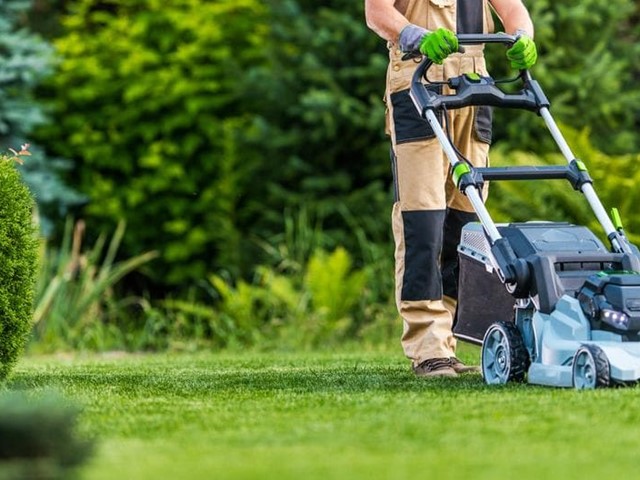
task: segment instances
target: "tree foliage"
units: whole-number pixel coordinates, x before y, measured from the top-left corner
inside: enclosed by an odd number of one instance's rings
[[[285,212],[304,207],[312,223],[326,233],[320,246],[329,251],[342,244],[354,253],[357,267],[367,260],[362,244],[389,245],[390,176],[383,101],[386,58],[385,43],[365,26],[362,1],[329,0],[321,4],[307,0],[218,0],[179,0],[169,3],[158,0],[77,0],[55,2],[64,21],[54,44],[61,60],[42,95],[52,108],[52,122],[37,137],[58,155],[73,159],[75,167],[67,178],[91,199],[84,210],[89,232],[110,231],[121,218],[127,220],[128,232],[120,251],[127,257],[157,248],[162,253],[152,272],[154,285],[169,288],[196,285],[213,272],[245,279],[266,257],[261,245],[282,244]],[[635,85],[638,29],[633,22],[638,13],[636,3],[596,0],[573,4],[544,0],[530,3],[541,59],[533,71],[551,100],[556,118],[578,129],[590,126],[590,145],[617,155],[640,147],[633,133],[640,105],[640,91]],[[496,120],[497,155],[517,149],[545,155],[553,148],[542,125],[532,124],[529,114],[507,113]],[[573,202],[551,191],[544,208],[572,212]],[[502,49],[487,48],[497,74],[507,74]]]
[[[375,211],[371,200],[381,203],[387,200],[379,182],[388,165],[384,161],[380,99],[382,93],[384,62],[363,50],[350,57],[343,50],[345,37],[357,37],[374,49],[376,42],[362,22],[352,22],[352,14],[327,6],[312,14],[304,11],[293,1],[262,3],[254,0],[210,2],[183,0],[169,4],[156,0],[103,2],[78,0],[64,22],[65,34],[54,42],[62,61],[47,90],[56,118],[39,136],[58,153],[74,159],[77,167],[70,178],[91,200],[85,211],[90,231],[104,228],[125,217],[130,229],[122,248],[128,253],[160,248],[162,256],[154,280],[167,286],[199,281],[207,272],[225,269],[236,275],[252,266],[259,254],[252,240],[259,238],[273,239],[282,228],[282,212],[288,204],[313,203],[316,216],[337,233],[336,242],[349,238],[344,217],[357,218],[360,214],[377,236],[386,234],[385,222],[367,216]],[[374,80],[380,90],[371,92]]]
[[[91,231],[105,228],[124,217],[131,227],[123,246],[125,250],[138,252],[161,247],[164,264],[157,274],[159,280],[172,284],[202,278],[211,267],[226,265],[235,271],[242,260],[243,240],[238,229],[238,215],[244,215],[243,201],[251,196],[259,158],[255,149],[239,147],[240,138],[246,145],[259,127],[249,110],[240,106],[252,102],[244,93],[243,66],[265,61],[262,49],[267,33],[263,7],[254,0],[210,2],[183,0],[168,5],[158,0],[101,2],[79,0],[64,23],[66,34],[54,43],[63,60],[57,75],[51,79],[50,89],[58,119],[42,133],[58,152],[76,160],[77,167],[71,179],[92,199],[85,211]]]
[[[42,106],[34,99],[33,91],[46,75],[52,72],[52,49],[47,43],[26,28],[26,14],[32,1],[27,0],[10,0],[0,3],[0,148],[16,147],[30,141],[28,139],[34,129],[46,121]],[[83,198],[62,182],[59,175],[69,165],[63,159],[47,156],[43,150],[36,145],[31,145],[31,158],[20,169],[25,180],[35,195],[42,215],[43,225],[45,233],[50,232],[53,220],[66,212],[70,206],[83,202]]]
[[[281,205],[305,205],[311,216],[320,220],[325,231],[333,238],[334,244],[324,246],[331,249],[339,245],[347,245],[350,251],[355,251],[353,230],[361,229],[370,241],[388,241],[389,186],[390,182],[389,146],[384,136],[384,109],[382,101],[386,63],[384,43],[365,27],[361,4],[342,0],[326,1],[319,7],[316,2],[269,0],[271,31],[269,50],[270,62],[253,70],[255,88],[268,103],[258,110],[267,127],[269,136],[260,140],[272,156],[282,161],[272,182],[268,184],[265,197],[273,202],[267,212],[271,221],[267,231],[282,231]]]
[[[535,25],[535,37],[539,52],[538,62],[532,69],[533,76],[540,82],[552,105],[551,110],[559,120],[578,129],[589,128],[594,146],[611,153],[629,153],[640,150],[640,142],[634,128],[640,119],[640,90],[637,86],[639,71],[637,59],[640,54],[639,29],[635,20],[640,12],[639,3],[622,0],[589,0],[578,2],[556,2],[548,0],[526,1]],[[500,113],[495,124],[498,139],[511,145],[543,152],[554,147],[540,132],[532,130],[528,114]],[[507,76],[503,50],[498,48],[486,48],[489,52],[489,64],[496,77]]]

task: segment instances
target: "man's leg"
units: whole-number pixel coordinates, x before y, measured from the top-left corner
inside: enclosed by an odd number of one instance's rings
[[[450,345],[454,342],[451,329],[453,318],[450,311],[445,307],[442,297],[442,280],[440,268],[444,223],[446,215],[444,187],[447,173],[442,167],[442,151],[436,139],[404,143],[394,148],[394,168],[396,179],[396,200],[393,210],[393,230],[396,247],[396,297],[398,309],[404,324],[402,344],[406,356],[411,359],[415,372],[420,375],[445,375],[454,376],[455,372],[447,361],[455,355]]]

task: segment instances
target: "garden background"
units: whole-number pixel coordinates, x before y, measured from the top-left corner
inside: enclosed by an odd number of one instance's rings
[[[363,345],[395,343],[400,327],[392,302],[392,246],[389,221],[392,198],[388,146],[383,129],[386,46],[364,23],[362,2],[331,0],[321,3],[302,0],[179,0],[169,3],[158,0],[13,0],[0,3],[0,142],[3,149],[29,143],[33,154],[20,169],[37,200],[43,242],[32,350],[150,350],[246,347],[293,349],[352,342]],[[638,179],[640,104],[638,3],[625,0],[591,0],[580,2],[531,1],[540,61],[533,70],[552,102],[552,109],[577,156],[585,161],[606,207],[618,207],[632,240],[639,240]],[[565,219],[597,227],[581,196],[555,182],[528,184],[494,185],[489,203],[496,220]],[[492,160],[494,165],[564,163],[540,119],[528,112],[497,113]],[[498,78],[510,76],[502,46],[489,49],[491,72]]]
[[[10,391],[42,394],[53,388],[85,406],[80,431],[101,438],[99,454],[87,470],[89,478],[183,478],[209,478],[214,471],[227,478],[328,478],[399,478],[428,467],[437,478],[514,478],[534,478],[559,472],[566,479],[601,473],[623,475],[635,469],[634,389],[596,392],[588,403],[577,393],[522,386],[488,389],[478,376],[455,382],[420,383],[411,374],[397,344],[401,328],[393,302],[393,247],[390,232],[392,189],[388,142],[383,133],[386,44],[365,27],[362,1],[252,0],[0,0],[0,151],[28,144],[29,155],[16,167],[37,201],[39,259],[32,330],[23,359],[5,385]],[[532,70],[552,103],[552,110],[576,155],[585,162],[606,207],[618,207],[631,241],[640,242],[639,188],[640,126],[640,3],[626,0],[538,1],[526,2],[534,20],[540,61]],[[488,204],[497,221],[537,219],[571,221],[599,230],[584,200],[566,184],[555,182],[493,184]],[[54,395],[33,413],[19,395],[0,399],[0,431],[18,418],[28,430],[23,438],[54,450],[64,466],[80,462],[91,448],[67,431],[76,414]],[[541,119],[529,112],[496,112],[491,160],[494,165],[564,164]],[[496,78],[510,77],[502,46],[487,47],[490,70]],[[2,252],[20,249],[0,230]],[[477,349],[462,346],[462,360],[477,361]],[[601,415],[614,402],[626,415]],[[617,441],[599,444],[595,455],[591,439],[616,437]],[[413,405],[426,415],[418,420],[406,405]],[[468,441],[471,449],[463,456],[456,447]],[[0,306],[9,311],[11,297],[2,298]],[[588,425],[588,433],[576,439],[575,432]],[[519,438],[511,456],[502,453]]]

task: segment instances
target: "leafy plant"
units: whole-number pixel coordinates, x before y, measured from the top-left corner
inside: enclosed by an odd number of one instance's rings
[[[31,327],[31,323],[37,266],[38,250],[37,236],[33,221],[34,201],[30,192],[22,180],[15,166],[17,158],[28,153],[24,148],[14,156],[0,155],[0,338],[0,381],[5,379],[22,351]]]
[[[313,314],[308,317],[310,334],[313,344],[319,344],[345,335],[353,324],[353,312],[363,298],[364,290],[368,279],[366,270],[352,271],[352,259],[344,248],[338,248],[330,254],[318,250],[310,259],[304,279],[304,288],[309,294]]]
[[[367,286],[372,280],[369,269],[355,269],[351,257],[344,248],[339,247],[330,253],[318,249],[299,271],[284,273],[266,266],[260,266],[251,282],[240,280],[233,282],[218,275],[211,275],[208,279],[207,290],[211,297],[210,303],[204,303],[195,295],[185,299],[168,299],[157,302],[143,301],[145,323],[134,335],[137,348],[148,349],[194,350],[205,347],[230,348],[292,349],[324,347],[359,338],[363,326],[370,327],[374,319],[378,319],[385,306],[379,307],[370,302]],[[371,315],[370,321],[360,321],[363,315]],[[368,328],[376,331],[379,340],[381,329]],[[392,315],[385,315],[385,319],[396,318]]]
[[[366,304],[366,283],[372,280],[368,269],[354,270],[352,258],[344,248],[338,247],[331,254],[318,249],[296,275],[284,275],[266,267],[259,268],[253,283],[240,281],[234,286],[217,275],[209,278],[219,299],[215,307],[215,316],[211,317],[213,333],[227,339],[227,345],[262,345],[295,348],[306,348],[330,345],[345,340],[349,334],[355,334],[356,319]]]
[[[121,261],[117,260],[116,256],[125,232],[125,222],[120,222],[108,244],[106,236],[101,235],[91,248],[84,250],[83,243],[85,226],[83,221],[75,223],[68,219],[62,245],[57,249],[53,249],[43,242],[40,255],[42,260],[37,286],[36,305],[34,316],[34,348],[47,351],[59,349],[84,348],[100,350],[124,346],[126,336],[126,326],[122,317],[130,301],[114,295],[113,287],[126,275],[138,269],[158,256],[152,251]]]
[[[260,338],[257,325],[239,325],[235,318],[225,315],[192,294],[183,298],[169,298],[157,301],[152,301],[146,298],[139,302],[142,310],[141,316],[143,320],[142,328],[132,329],[128,343],[133,350],[160,351],[164,350],[175,351],[194,351],[199,349],[222,348],[253,345],[253,340]],[[243,302],[236,299],[234,303],[238,304]],[[259,318],[257,314],[253,318]],[[246,304],[252,305],[251,301]]]

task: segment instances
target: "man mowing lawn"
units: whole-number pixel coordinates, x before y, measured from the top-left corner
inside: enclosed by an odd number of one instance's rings
[[[520,0],[365,0],[365,15],[368,26],[388,42],[390,59],[385,98],[387,108],[386,129],[392,144],[391,152],[395,189],[392,223],[395,241],[396,283],[397,306],[404,323],[402,345],[416,375],[422,377],[454,377],[462,373],[479,371],[478,367],[465,365],[455,357],[456,342],[452,330],[457,300],[457,283],[458,271],[457,246],[463,225],[476,219],[471,204],[465,196],[455,188],[446,158],[430,126],[420,117],[409,96],[410,81],[417,65],[412,59],[404,59],[405,54],[417,52],[428,57],[436,64],[429,80],[442,82],[451,77],[473,72],[482,75],[487,74],[482,45],[467,46],[464,53],[458,53],[458,40],[454,32],[462,34],[488,33],[493,32],[492,7],[501,19],[506,32],[519,38],[506,53],[513,69],[528,69],[535,63],[537,56],[530,15]],[[475,166],[485,166],[488,162],[492,115],[490,107],[465,107],[448,114],[452,137],[464,157],[471,159]],[[428,88],[442,88],[439,84]]]

